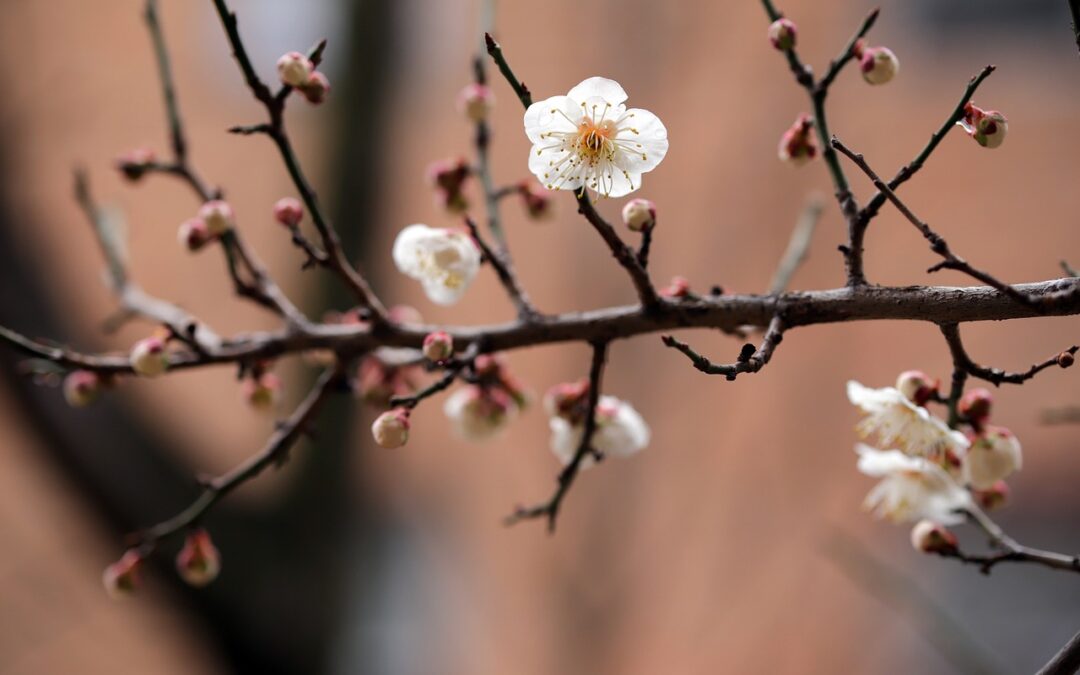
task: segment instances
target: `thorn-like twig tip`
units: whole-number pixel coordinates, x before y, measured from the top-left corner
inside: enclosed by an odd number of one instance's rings
[[[493,55],[495,51],[499,48],[499,44],[495,40],[489,32],[485,32],[484,37],[486,48],[489,55]]]

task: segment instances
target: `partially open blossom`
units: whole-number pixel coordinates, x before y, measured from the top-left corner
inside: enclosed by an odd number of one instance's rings
[[[943,525],[928,519],[922,519],[914,526],[911,532],[911,543],[916,550],[926,553],[951,553],[957,551],[958,543],[957,537],[947,528]]]
[[[481,441],[492,437],[504,428],[517,415],[518,405],[503,388],[477,385],[466,385],[455,391],[445,402],[444,412],[451,421],[456,432],[462,438],[472,441]]]
[[[436,363],[441,362],[451,357],[454,350],[452,337],[444,331],[436,331],[425,336],[422,347],[423,355],[429,360]]]
[[[646,110],[625,108],[627,94],[617,82],[601,77],[591,77],[574,87],[564,96],[555,96],[532,104],[524,114],[525,132],[533,144],[529,157],[529,169],[548,190],[582,190],[586,187],[606,197],[621,197],[641,187],[642,174],[652,170],[664,159],[669,147],[666,128],[657,116]]]
[[[644,449],[649,443],[651,434],[648,426],[642,417],[630,404],[611,396],[600,396],[595,413],[596,426],[591,446],[603,456],[629,457]],[[570,464],[579,447],[584,433],[585,420],[583,415],[576,418],[560,415],[550,417],[551,449],[563,464]],[[581,468],[585,468],[595,463],[591,455],[582,460]]]
[[[402,408],[397,408],[383,413],[377,417],[372,426],[373,438],[380,447],[387,448],[397,448],[405,445],[408,439],[410,426],[409,413],[408,409]]]
[[[198,215],[200,220],[204,222],[210,235],[214,237],[220,236],[233,227],[234,215],[232,208],[228,203],[222,200],[212,200],[205,203],[200,207]]]
[[[690,286],[689,282],[685,277],[679,276],[674,276],[671,280],[668,286],[660,290],[659,293],[662,297],[677,298],[682,298],[687,297],[690,293]]]
[[[930,414],[924,407],[917,405],[896,388],[870,389],[855,381],[848,381],[847,388],[848,399],[866,415],[855,428],[865,438],[875,435],[881,445],[899,447],[908,454],[935,458],[960,457],[968,445],[968,441],[962,433],[949,429],[944,422]]]
[[[137,374],[146,377],[155,377],[164,373],[168,367],[168,355],[165,340],[155,335],[138,341],[132,348],[129,357],[130,365]]]
[[[624,223],[629,230],[636,232],[641,232],[645,230],[652,229],[656,224],[656,210],[655,205],[652,201],[641,198],[634,198],[627,202],[622,209],[622,218]]]
[[[864,507],[879,516],[895,522],[909,522],[927,518],[945,524],[955,524],[963,521],[964,516],[956,511],[969,507],[971,503],[970,495],[939,465],[923,457],[913,457],[896,450],[879,450],[859,443],[855,448],[859,456],[857,469],[866,475],[883,479],[871,490],[864,501]]]
[[[281,83],[294,87],[301,87],[307,82],[314,69],[314,65],[305,55],[294,51],[282,55],[277,62],[277,69]]]
[[[1006,117],[1000,112],[993,110],[984,110],[969,102],[965,105],[963,118],[957,122],[979,145],[992,149],[1000,146],[1003,142],[1008,131],[1008,123]]]
[[[106,567],[103,573],[102,580],[106,591],[111,598],[118,599],[131,595],[137,589],[141,582],[141,564],[143,559],[139,552],[129,548],[119,560]]]
[[[117,159],[116,165],[125,178],[131,181],[137,181],[143,177],[156,158],[154,151],[148,148],[136,148],[125,153]]]
[[[308,102],[314,105],[322,104],[330,93],[331,87],[328,79],[320,70],[312,73],[304,84],[298,87],[299,90]]]
[[[464,193],[464,187],[472,172],[467,162],[463,159],[447,160],[434,161],[427,168],[427,175],[429,181],[436,191],[437,201],[440,206],[452,213],[463,213],[468,207],[468,201]]]
[[[535,220],[546,220],[551,218],[554,213],[553,201],[551,193],[543,188],[528,181],[523,181],[517,190],[522,197],[528,215]]]
[[[864,80],[868,83],[874,85],[884,84],[892,80],[899,70],[899,61],[893,52],[885,47],[865,47],[865,41],[861,40],[856,43],[854,53],[859,60],[859,64]]]
[[[396,238],[392,254],[396,265],[400,271],[421,283],[426,294],[431,301],[441,305],[452,305],[460,299],[477,274],[481,261],[480,250],[466,233],[440,228],[431,228],[422,224],[414,224],[403,229]]]
[[[984,388],[974,388],[964,393],[957,404],[957,411],[963,418],[977,428],[982,426],[989,417],[992,409],[993,399],[992,393]]]
[[[1010,489],[1004,480],[998,480],[994,484],[987,488],[980,490],[973,490],[973,495],[978,503],[983,509],[990,510],[1000,508],[1008,502],[1010,494]]]
[[[971,446],[963,460],[963,473],[965,481],[977,490],[986,490],[1015,471],[1020,470],[1022,465],[1022,456],[1021,447],[1016,437],[1005,427],[988,426],[971,439]]]
[[[281,392],[281,381],[274,373],[264,372],[253,378],[244,380],[242,384],[242,392],[244,400],[253,408],[257,410],[269,410],[275,407],[279,401]]]
[[[458,97],[458,107],[469,119],[475,122],[485,121],[489,115],[494,105],[494,96],[491,88],[484,84],[470,83],[461,90]]]
[[[196,217],[183,222],[179,227],[177,236],[179,243],[188,250],[192,252],[198,251],[213,239],[209,232],[206,223]]]
[[[291,197],[285,197],[278,200],[273,207],[273,215],[275,220],[285,226],[291,228],[297,227],[303,218],[304,210],[302,203],[298,199]]]
[[[920,406],[937,396],[940,382],[921,371],[915,370],[909,370],[901,373],[898,377],[896,387],[907,399]]]
[[[63,394],[68,405],[78,408],[90,405],[99,397],[102,389],[102,380],[95,372],[84,370],[76,370],[67,374],[63,382]]]
[[[773,47],[782,51],[787,51],[795,47],[797,35],[797,28],[793,21],[786,18],[780,18],[772,23],[769,27],[768,32],[768,38]]]
[[[207,585],[219,576],[221,566],[220,555],[206,530],[200,528],[193,531],[187,535],[185,542],[176,559],[176,565],[179,575],[185,582],[194,587],[202,587]]]
[[[778,153],[780,160],[796,166],[802,166],[814,158],[818,151],[817,143],[814,133],[814,120],[810,115],[802,113],[788,130],[784,132],[779,144]]]

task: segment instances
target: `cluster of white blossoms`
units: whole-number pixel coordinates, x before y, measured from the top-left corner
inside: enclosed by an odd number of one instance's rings
[[[984,389],[974,389],[966,393],[957,404],[958,418],[971,430],[966,434],[954,430],[926,409],[928,402],[946,403],[940,395],[938,381],[919,371],[906,371],[899,376],[895,387],[872,389],[851,380],[846,387],[849,399],[865,415],[856,428],[863,438],[875,440],[882,449],[861,443],[856,446],[859,471],[881,480],[866,497],[864,506],[878,515],[898,523],[921,521],[913,542],[919,550],[940,552],[956,540],[941,526],[963,522],[966,511],[978,506],[989,508],[1002,504],[1009,493],[1004,479],[1022,466],[1021,447],[1014,435],[1005,428],[988,425],[992,401],[991,393]]]

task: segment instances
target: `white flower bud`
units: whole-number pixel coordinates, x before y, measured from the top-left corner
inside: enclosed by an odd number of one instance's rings
[[[793,21],[785,18],[781,18],[769,25],[768,34],[769,40],[773,47],[781,51],[787,51],[793,49],[796,43],[797,33],[797,28]]]
[[[433,362],[437,363],[446,360],[452,356],[454,351],[452,337],[444,331],[438,331],[430,333],[426,336],[423,342],[423,353],[426,358]]]
[[[622,210],[622,218],[624,223],[629,230],[636,232],[641,232],[645,230],[653,228],[656,224],[656,210],[655,205],[652,201],[641,198],[635,198],[627,202]]]
[[[1009,430],[1002,427],[986,426],[980,434],[972,438],[971,446],[963,459],[964,478],[975,490],[986,490],[993,487],[998,481],[1007,477],[1013,472],[1021,469],[1022,463],[1021,447],[1017,439]]]
[[[911,532],[911,544],[918,551],[926,553],[949,553],[957,551],[958,541],[955,535],[943,525],[928,519],[922,519],[914,526]]]
[[[939,382],[922,371],[910,370],[902,373],[898,376],[896,387],[908,400],[918,405],[923,405],[938,393]]]
[[[410,426],[409,411],[403,407],[384,412],[378,416],[372,426],[372,434],[377,444],[384,448],[397,448],[405,445],[408,439]]]
[[[208,232],[210,236],[215,237],[222,235],[228,230],[233,227],[234,215],[232,208],[227,202],[220,200],[213,200],[203,204],[199,211],[198,216],[205,224]]]
[[[65,378],[63,384],[63,392],[65,400],[70,406],[78,408],[87,406],[94,402],[100,395],[102,384],[100,377],[94,372],[83,370],[77,370],[69,373]]]
[[[874,47],[864,49],[860,57],[860,67],[864,80],[870,84],[875,85],[885,84],[893,79],[899,70],[899,61],[893,52],[885,47]]]
[[[307,82],[314,69],[312,62],[305,56],[298,52],[289,52],[280,57],[277,63],[277,69],[282,83],[293,87],[301,87]]]
[[[139,375],[146,377],[155,377],[164,373],[168,367],[168,354],[166,350],[165,340],[155,336],[140,340],[134,345],[130,353],[129,360],[132,368]]]

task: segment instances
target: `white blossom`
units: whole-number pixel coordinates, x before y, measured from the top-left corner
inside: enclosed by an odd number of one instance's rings
[[[512,398],[501,388],[468,385],[455,391],[444,403],[444,413],[452,421],[455,432],[462,438],[471,441],[483,441],[495,436],[516,416],[518,408]]]
[[[856,451],[859,455],[857,467],[864,474],[882,479],[865,498],[864,507],[877,515],[898,523],[929,519],[946,525],[960,523],[964,516],[957,511],[971,506],[971,496],[939,465],[923,457],[912,457],[898,450],[879,450],[863,444],[857,444]]]
[[[865,415],[855,429],[865,438],[875,436],[882,446],[897,446],[909,455],[935,457],[951,453],[957,460],[969,444],[965,436],[960,432],[949,429],[944,422],[930,414],[926,408],[914,404],[898,389],[891,387],[872,389],[854,381],[848,381],[847,392],[850,402],[860,408]]]
[[[432,228],[422,224],[413,224],[403,229],[396,238],[392,253],[395,264],[401,272],[421,282],[424,290],[430,300],[441,305],[452,305],[460,299],[478,272],[481,261],[480,251],[470,237],[464,233],[446,229]]]
[[[963,472],[964,480],[977,490],[986,490],[1022,467],[1022,456],[1020,442],[1009,430],[1001,427],[988,426],[973,440],[970,448],[963,461]]]
[[[647,110],[625,107],[627,95],[618,83],[602,77],[593,77],[583,81],[563,96],[555,96],[532,104],[524,114],[525,131],[532,144],[529,159],[529,169],[548,190],[581,190],[587,187],[604,196],[618,198],[640,188],[642,174],[655,168],[664,158],[668,149],[667,130],[658,117]]]
[[[596,427],[592,440],[592,447],[604,456],[628,457],[644,449],[650,441],[650,429],[642,417],[630,404],[611,396],[601,396],[596,409]],[[584,420],[576,424],[561,416],[556,415],[550,418],[551,440],[551,449],[563,464],[569,464],[578,450],[584,431]],[[595,462],[591,456],[586,456],[581,465],[582,469],[590,466]]]

